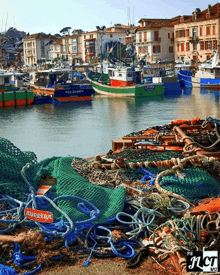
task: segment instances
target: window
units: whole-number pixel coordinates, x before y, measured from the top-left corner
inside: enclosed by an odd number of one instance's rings
[[[91,34],[90,37],[91,40],[93,38],[93,34]]]
[[[145,53],[145,47],[142,47],[142,53]]]
[[[158,44],[157,46],[153,46],[153,53],[160,53],[160,46]]]
[[[186,29],[185,33],[186,37],[189,37],[189,29]]]
[[[196,38],[197,34],[197,29],[195,28],[192,29],[192,34],[193,38]]]
[[[169,53],[173,53],[173,46],[170,46],[169,49]]]
[[[140,55],[141,51],[141,47],[138,47],[138,52]]]
[[[217,49],[217,40],[214,40],[213,43],[213,49]]]
[[[55,46],[55,50],[58,51],[59,51],[60,47],[59,46]]]
[[[75,54],[77,51],[77,46],[73,46],[72,49],[72,50]]]
[[[193,43],[193,50],[197,50],[197,43]]]
[[[210,48],[210,41],[207,41],[206,45],[206,49],[209,50]]]
[[[168,40],[170,37],[170,33],[168,33]]]
[[[189,51],[190,49],[190,43],[186,43],[186,51]]]
[[[147,39],[147,34],[148,33],[144,32],[144,40],[146,43]]]
[[[154,41],[158,41],[159,35],[159,31],[154,31]]]
[[[142,42],[142,33],[140,31],[139,36],[139,42]]]
[[[179,43],[177,43],[177,52],[179,52]]]
[[[184,51],[184,43],[181,43],[181,51]]]
[[[202,36],[202,27],[200,27],[200,36]]]
[[[185,36],[185,31],[183,30],[181,30],[181,32],[180,36],[183,37]]]
[[[178,35],[178,31],[176,31],[176,38],[180,37]]]
[[[207,26],[206,29],[206,35],[210,35],[210,26]]]
[[[200,50],[204,50],[204,41],[201,41],[200,44]]]
[[[215,35],[215,26],[213,26],[212,31],[213,31],[212,34]]]
[[[110,38],[114,37],[112,36],[114,35],[110,34]]]

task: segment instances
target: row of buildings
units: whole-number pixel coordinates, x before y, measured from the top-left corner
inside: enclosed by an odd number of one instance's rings
[[[217,49],[220,42],[220,4],[218,3],[212,6],[208,5],[207,9],[202,11],[198,8],[190,15],[179,16],[169,19],[148,19],[144,18],[140,19],[137,26],[129,26],[116,24],[109,28],[99,27],[95,30],[90,32],[85,32],[81,30],[74,30],[71,34],[67,33],[59,37],[42,33],[27,35],[23,40],[23,50],[24,64],[28,65],[32,65],[44,60],[61,60],[70,64],[80,62],[90,63],[97,59],[106,57],[111,49],[120,45],[125,45],[133,42],[136,49],[136,57],[140,60],[144,60],[149,63],[166,62],[173,62],[177,60],[184,60],[189,59],[198,62],[203,62],[211,58],[213,54],[213,50]]]

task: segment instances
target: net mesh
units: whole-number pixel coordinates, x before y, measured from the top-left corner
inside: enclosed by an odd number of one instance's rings
[[[184,179],[174,175],[168,175],[163,177],[161,182],[164,189],[168,190],[187,198],[190,200],[192,200],[196,198],[204,198],[210,196],[218,196],[219,192],[219,188],[218,183],[215,179],[206,172],[200,169],[194,169],[196,168],[191,169],[190,168],[186,169],[181,170],[185,175]]]
[[[26,151],[28,152],[23,152],[12,143],[8,140],[0,137],[0,179],[1,193],[21,200],[25,200],[29,192],[29,188],[27,184],[23,180],[21,173],[22,168],[28,163],[30,164],[30,168],[28,170],[26,175],[28,179],[31,183],[34,188],[38,187],[37,186],[37,179],[35,179],[36,174],[39,168],[36,155],[32,152]]]
[[[31,166],[25,171],[25,175],[32,187],[36,190],[38,189],[38,182],[45,174],[57,178],[57,183],[52,186],[52,199],[62,196],[76,196],[85,200],[93,204],[96,208],[100,210],[100,215],[97,222],[105,222],[109,219],[115,217],[117,213],[123,210],[125,199],[125,189],[121,187],[115,189],[111,189],[95,185],[91,183],[86,179],[80,175],[73,169],[71,165],[73,158],[71,157],[54,157],[46,159],[38,163],[36,155],[32,152],[23,152],[8,140],[1,138],[0,141],[0,179],[1,193],[26,202],[27,197],[30,192],[28,184],[24,180],[21,175],[21,170],[28,162]],[[87,220],[91,217],[77,209],[78,203],[81,201],[75,200],[64,199],[58,201],[57,206],[70,217],[73,222]],[[64,218],[60,213],[52,207],[48,207],[43,205],[39,205],[38,209],[45,210],[42,208],[46,207],[48,211],[53,212],[55,220],[62,218]]]
[[[100,214],[99,218],[97,222],[102,223],[116,216],[117,213],[123,210],[124,205],[125,201],[125,190],[122,186],[115,189],[111,189],[96,185],[91,183],[86,179],[80,175],[71,167],[72,159],[70,156],[65,158],[59,158],[55,163],[54,168],[53,175],[57,177],[56,192],[56,196],[76,196],[86,200],[91,203],[100,210]],[[76,200],[69,200],[66,199],[58,201],[58,205],[64,212],[68,214],[72,221],[80,221],[88,219],[88,216],[77,209],[78,201]],[[54,215],[58,218],[58,212]]]

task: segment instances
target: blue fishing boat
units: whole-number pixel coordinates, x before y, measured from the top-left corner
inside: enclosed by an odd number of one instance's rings
[[[220,89],[220,71],[219,58],[219,54],[218,50],[216,50],[212,61],[208,60],[204,63],[199,66],[198,65],[198,70],[194,73],[190,70],[179,70],[177,74],[178,74],[178,78],[184,86],[189,87],[196,87],[210,89]]]
[[[77,74],[70,70],[64,69],[51,69],[49,70],[43,70],[39,71],[34,75],[33,80],[33,84],[30,84],[30,87],[33,91],[35,95],[51,96],[54,101],[65,102],[80,101],[91,100],[94,93],[94,91],[91,84]]]

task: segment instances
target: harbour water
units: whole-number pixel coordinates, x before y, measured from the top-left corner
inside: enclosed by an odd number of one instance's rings
[[[111,98],[95,96],[91,102],[78,102],[56,105],[50,104],[32,105],[27,107],[5,108],[0,109],[0,136],[9,140],[16,146],[23,151],[32,151],[37,155],[38,161],[54,156],[73,156],[85,158],[107,153],[111,148],[113,139],[121,138],[123,136],[130,133],[145,129],[149,126],[163,125],[175,119],[189,119],[197,117],[204,119],[207,115],[220,120],[220,91],[203,91],[199,89],[187,89],[180,92],[166,94],[160,97],[135,99],[136,98]]]

